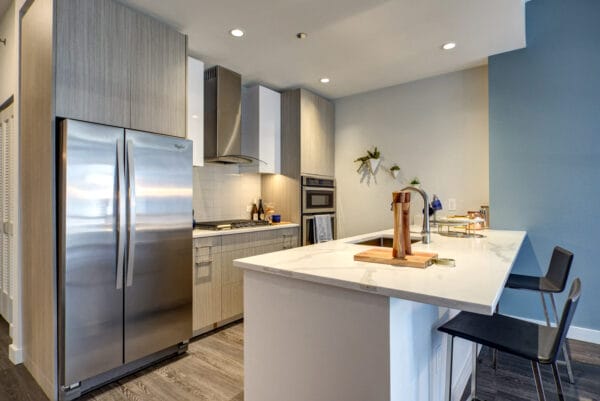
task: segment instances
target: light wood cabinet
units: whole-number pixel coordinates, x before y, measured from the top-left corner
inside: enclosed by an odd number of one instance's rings
[[[297,247],[299,243],[299,227],[287,227],[277,229],[238,234],[234,234],[194,239],[194,335],[200,334],[242,317],[243,311],[243,271],[232,264],[235,259],[258,255]]]
[[[193,330],[194,332],[211,325],[221,320],[221,236],[216,237],[200,238],[194,240],[193,292]]]
[[[300,100],[299,104],[300,122],[300,171],[302,175],[334,176],[334,103],[302,88],[299,92]]]
[[[56,85],[55,96],[57,116],[181,137],[186,136],[186,76],[187,50],[186,37],[157,20],[133,11],[114,0],[90,0],[86,1],[56,0]]]
[[[165,134],[181,137],[186,137],[186,68],[187,62],[186,37],[164,24],[144,15],[136,13],[133,18],[132,33],[132,51],[130,84],[131,88],[131,128],[139,130]]]
[[[129,41],[133,12],[120,4],[110,0],[79,1],[65,0],[57,0],[56,5],[56,112],[58,116],[130,128],[130,98],[129,81],[130,39]]]

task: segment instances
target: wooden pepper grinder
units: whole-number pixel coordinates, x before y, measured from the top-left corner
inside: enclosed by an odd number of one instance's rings
[[[403,240],[405,255],[412,255],[411,243],[410,232],[410,212],[411,192],[404,192],[404,201],[402,204],[402,220]]]
[[[408,255],[412,254],[411,248],[410,235],[409,213],[410,211],[410,192],[393,192],[393,203],[394,221],[394,231],[392,257],[401,259]]]
[[[402,226],[403,222],[402,217],[402,206],[405,194],[402,192],[393,192],[392,206],[393,210],[394,218],[394,232],[393,241],[392,256],[395,258],[404,258],[405,254],[404,239]]]

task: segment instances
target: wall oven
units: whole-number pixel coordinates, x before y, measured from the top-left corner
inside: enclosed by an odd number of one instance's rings
[[[302,214],[327,213],[335,213],[335,182],[333,178],[327,178],[306,176],[302,176]]]
[[[315,243],[314,238],[314,222],[315,214],[311,215],[302,215],[302,246],[310,245]],[[336,232],[336,217],[335,213],[329,214],[331,219],[333,239],[337,239]]]

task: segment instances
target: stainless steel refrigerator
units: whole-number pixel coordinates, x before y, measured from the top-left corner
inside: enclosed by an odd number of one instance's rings
[[[189,140],[64,119],[60,124],[58,168],[58,288],[59,378],[61,399],[70,399],[90,389],[152,362],[184,349],[192,333],[192,144]]]

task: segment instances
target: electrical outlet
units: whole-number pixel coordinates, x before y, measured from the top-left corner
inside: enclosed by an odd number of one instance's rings
[[[451,211],[456,211],[456,200],[455,198],[451,198],[449,199],[448,200],[448,210]]]

